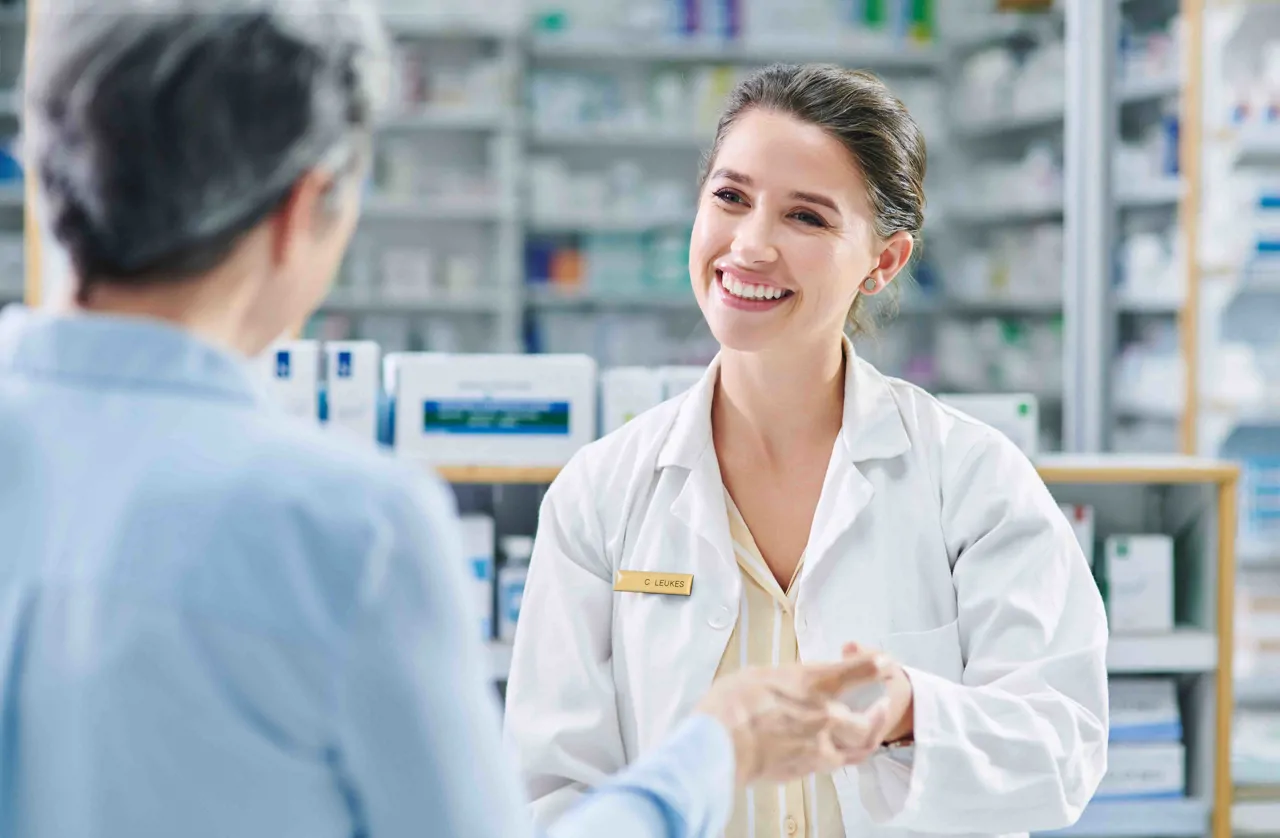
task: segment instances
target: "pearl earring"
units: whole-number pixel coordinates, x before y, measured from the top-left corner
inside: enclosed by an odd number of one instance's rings
[[[868,277],[864,282],[864,290],[867,292],[875,292],[877,289],[877,283],[876,279],[872,277]]]

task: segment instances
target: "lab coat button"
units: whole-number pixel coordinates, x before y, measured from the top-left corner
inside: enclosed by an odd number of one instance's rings
[[[731,621],[731,611],[729,607],[721,605],[708,620],[710,626],[715,629],[723,629],[729,626]]]

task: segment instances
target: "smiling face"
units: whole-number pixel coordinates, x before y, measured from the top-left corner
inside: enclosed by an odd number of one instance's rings
[[[690,272],[696,298],[713,333],[724,348],[750,352],[840,338],[852,304],[870,277],[879,291],[892,280],[911,255],[912,238],[905,232],[882,242],[875,233],[874,213],[862,173],[850,152],[834,137],[817,126],[777,112],[757,108],[743,113],[723,137],[702,191],[691,243]]]

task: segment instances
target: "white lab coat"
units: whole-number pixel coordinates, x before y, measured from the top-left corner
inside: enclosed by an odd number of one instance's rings
[[[914,688],[915,746],[878,754],[863,766],[838,771],[834,779],[848,838],[936,833],[988,835],[1050,830],[1077,820],[1105,772],[1108,716],[1105,658],[1107,627],[1101,598],[1071,528],[1028,459],[1005,437],[904,382],[884,376],[849,350],[843,425],[826,475],[799,578],[795,622],[803,661],[835,661],[848,640],[884,649],[905,667]],[[718,365],[713,363],[701,383],[579,452],[545,496],[519,624],[507,697],[506,731],[542,824],[548,823],[592,786],[659,744],[709,689],[737,617],[742,583],[733,553],[709,414]],[[693,574],[691,597],[614,593],[613,578],[619,569]]]

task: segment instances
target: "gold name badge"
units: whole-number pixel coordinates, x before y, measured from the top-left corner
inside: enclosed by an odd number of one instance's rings
[[[617,574],[614,591],[683,596],[690,596],[694,577],[690,574],[660,573],[620,570]]]

